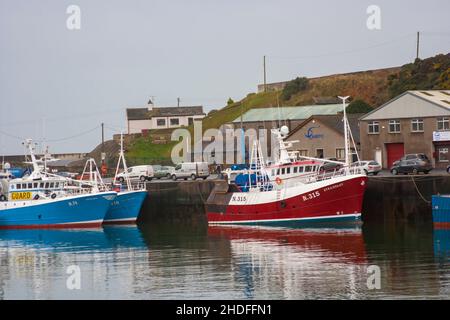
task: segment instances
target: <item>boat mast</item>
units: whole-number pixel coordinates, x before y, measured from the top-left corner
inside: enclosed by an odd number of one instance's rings
[[[33,148],[32,143],[32,139],[26,139],[24,143],[25,147],[29,150],[32,163],[33,167],[33,171],[32,175],[36,177],[39,176],[40,176],[40,169],[37,163],[36,157],[35,157]]]
[[[131,184],[128,173],[128,170],[124,154],[123,145],[123,132],[121,132],[120,149],[119,153],[119,157],[113,182],[114,185],[116,182],[116,178],[119,172],[120,164],[122,162],[123,162],[124,172],[124,174],[127,185],[128,190],[131,190]]]
[[[348,123],[346,113],[346,100],[350,97],[348,96],[344,96],[346,97],[340,96],[337,97],[342,100],[343,104],[343,109],[344,133],[344,137],[345,157],[345,164],[348,169],[350,163],[349,158],[350,153],[349,150],[349,146],[348,127]]]

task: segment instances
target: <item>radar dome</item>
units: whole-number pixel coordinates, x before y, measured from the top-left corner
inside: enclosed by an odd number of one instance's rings
[[[289,129],[288,127],[284,125],[284,127],[283,125],[280,129],[280,133],[284,136],[288,135],[289,133]]]

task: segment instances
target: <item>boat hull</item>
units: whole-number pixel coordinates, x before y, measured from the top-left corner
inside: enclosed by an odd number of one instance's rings
[[[25,229],[48,228],[95,228],[100,227],[113,199],[117,196],[117,192],[106,192],[108,193],[87,194],[54,199],[50,200],[25,201],[0,203],[0,229]]]
[[[363,198],[366,186],[367,177],[363,175],[356,175],[337,179],[317,182],[301,186],[264,192],[234,192],[224,196],[228,199],[217,197],[219,201],[215,201],[215,194],[209,197],[206,207],[207,215],[209,224],[252,224],[275,225],[290,225],[320,223],[356,222],[360,222]]]
[[[139,190],[141,191],[129,191],[119,192],[117,197],[112,202],[108,211],[105,216],[103,223],[106,224],[126,224],[135,223],[138,217],[141,208],[144,201],[147,196],[147,191]]]

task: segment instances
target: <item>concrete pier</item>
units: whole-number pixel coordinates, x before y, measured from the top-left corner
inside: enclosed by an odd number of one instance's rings
[[[430,174],[426,175],[381,176],[369,176],[367,188],[364,199],[362,216],[364,221],[382,222],[387,220],[400,223],[409,222],[431,222],[432,218],[431,207],[431,195],[436,194],[450,194],[450,175],[442,174]],[[214,187],[214,180],[178,181],[169,181],[147,182],[147,188],[149,196],[144,203],[138,222],[147,223],[153,223],[166,222],[196,224],[206,224],[206,218],[204,208],[204,203]]]

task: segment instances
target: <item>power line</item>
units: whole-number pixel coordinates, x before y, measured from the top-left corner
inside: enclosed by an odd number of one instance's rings
[[[266,56],[275,59],[287,59],[291,60],[304,59],[317,58],[331,56],[341,55],[358,52],[384,46],[393,43],[395,43],[401,40],[411,37],[417,34],[413,33],[412,33],[393,39],[384,42],[369,46],[340,51],[311,55],[299,56]]]
[[[98,129],[99,127],[98,125],[90,129],[71,136],[63,137],[65,138],[51,139],[46,139],[45,138],[45,142],[57,142],[70,140],[85,135],[94,131]],[[0,130],[0,134],[8,137],[23,141],[23,140],[27,139],[27,138],[14,135]],[[37,139],[33,141],[39,142],[43,142],[44,140],[44,139]]]

